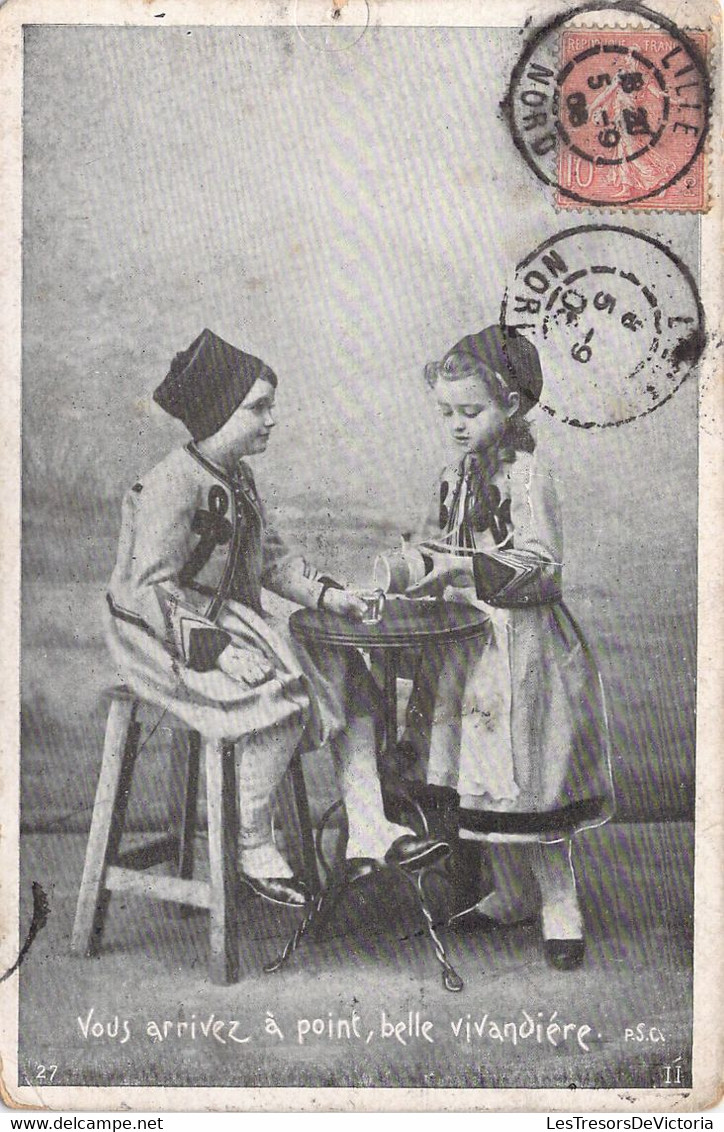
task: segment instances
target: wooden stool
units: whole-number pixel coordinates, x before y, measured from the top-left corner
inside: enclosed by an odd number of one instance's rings
[[[238,826],[234,741],[209,739],[203,742],[206,764],[209,882],[193,879],[193,862],[202,739],[199,733],[175,721],[189,736],[180,796],[172,800],[172,832],[121,853],[120,847],[141,731],[137,716],[142,703],[128,688],[121,687],[111,690],[102,759],[72,937],[72,952],[88,956],[99,953],[111,892],[124,892],[210,911],[210,979],[217,984],[230,984],[239,978],[237,838]],[[296,819],[300,830],[305,878],[313,892],[320,886],[301,758],[296,752],[289,767]],[[150,874],[144,870],[168,861],[174,866],[175,875]]]

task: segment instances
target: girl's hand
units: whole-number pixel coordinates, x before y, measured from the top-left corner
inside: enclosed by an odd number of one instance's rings
[[[447,586],[460,587],[470,586],[474,584],[472,556],[459,556],[441,553],[423,545],[421,549],[426,557],[432,560],[433,568],[419,583],[409,586],[405,591],[405,596],[412,597],[440,596]]]
[[[272,674],[274,670],[272,665],[260,654],[251,652],[229,643],[218,657],[217,664],[220,669],[237,682],[253,687],[264,683]]]
[[[365,603],[359,598],[350,592],[343,589],[330,588],[325,591],[322,610],[335,613],[354,621],[360,621],[366,609]]]

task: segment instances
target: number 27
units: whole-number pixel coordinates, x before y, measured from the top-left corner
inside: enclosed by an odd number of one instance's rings
[[[45,1066],[39,1064],[36,1068],[35,1077],[36,1081],[47,1081],[52,1084],[54,1078],[57,1072],[58,1066],[54,1065]]]

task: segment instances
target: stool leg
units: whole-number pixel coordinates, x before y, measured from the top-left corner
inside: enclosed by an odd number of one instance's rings
[[[239,972],[237,840],[237,810],[234,744],[223,740],[210,740],[205,743],[206,763],[209,857],[211,894],[210,903],[210,975],[214,983],[225,985],[237,981]]]
[[[314,833],[312,827],[302,761],[300,752],[296,750],[289,766],[289,770],[301,839],[304,870],[304,879],[312,892],[317,892],[321,887],[314,841]]]
[[[174,859],[177,875],[186,880],[193,876],[194,839],[196,831],[200,769],[200,734],[191,730],[186,733],[186,742],[174,743],[172,750],[172,784],[169,803],[168,827],[177,837]]]
[[[112,700],[108,715],[100,774],[95,799],[72,937],[71,949],[74,953],[90,956],[96,954],[100,946],[110,892],[105,889],[105,879],[108,867],[117,855],[123,831],[134,764],[138,746],[140,727],[135,718],[138,706],[136,700]]]
[[[187,749],[174,748],[175,755],[179,756],[174,776],[174,789],[172,794],[170,820],[172,829],[178,832],[178,843],[176,865],[178,876],[183,879],[193,878],[195,837],[197,826],[198,796],[200,773],[200,754],[201,740],[198,732],[192,730],[188,732]],[[188,905],[180,905],[181,916],[185,918],[193,914],[195,909]]]

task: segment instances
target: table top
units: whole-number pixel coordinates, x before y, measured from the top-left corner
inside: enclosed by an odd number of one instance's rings
[[[433,640],[467,640],[483,635],[489,625],[489,620],[485,613],[471,606],[437,600],[414,600],[401,597],[387,599],[382,621],[371,624],[353,621],[333,613],[311,609],[296,610],[291,616],[289,624],[292,634],[299,639],[312,642],[352,646],[365,649],[387,649],[409,647]]]

